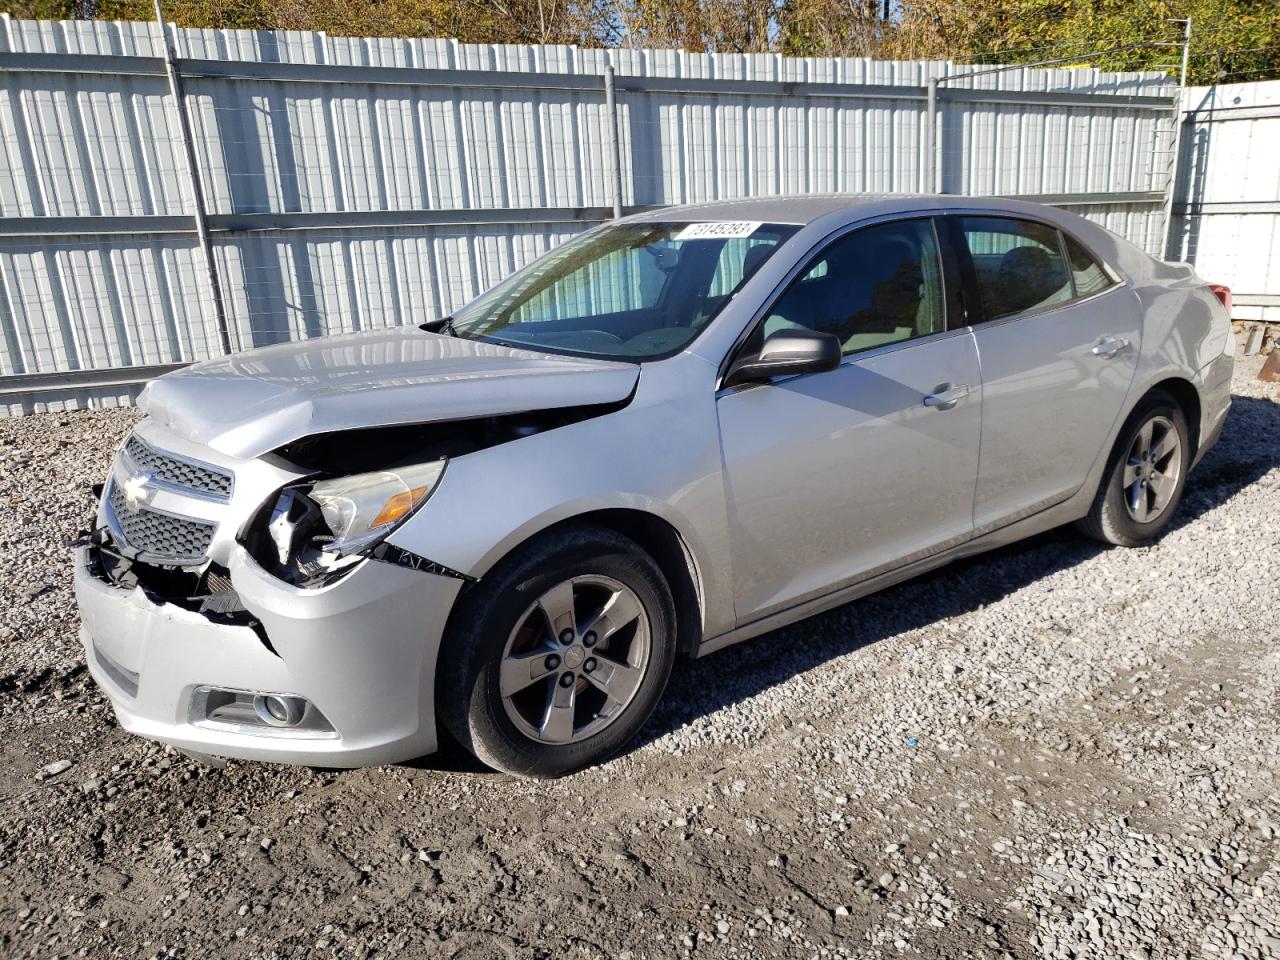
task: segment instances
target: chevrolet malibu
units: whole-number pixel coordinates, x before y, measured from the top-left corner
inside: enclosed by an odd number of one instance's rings
[[[984,198],[827,196],[671,208],[607,223],[557,247],[444,320],[263,348],[195,365],[152,382],[139,399],[146,416],[117,452],[90,532],[78,550],[75,577],[87,663],[126,729],[193,754],[340,767],[398,762],[433,752],[444,730],[491,767],[536,777],[559,775],[609,757],[634,737],[659,700],[678,655],[700,657],[947,563],[1069,522],[1105,543],[1140,547],[1169,528],[1191,469],[1218,437],[1228,410],[1233,346],[1225,292],[1074,215],[1037,205]]]

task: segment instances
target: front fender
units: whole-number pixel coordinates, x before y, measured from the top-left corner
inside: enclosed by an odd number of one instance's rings
[[[393,544],[478,579],[519,545],[557,523],[599,510],[626,509],[657,516],[676,529],[692,556],[704,594],[704,628],[709,635],[733,627],[733,613],[727,515],[714,396],[715,368],[690,353],[646,366],[632,402],[620,410],[451,459],[438,489],[418,513],[387,539]]]

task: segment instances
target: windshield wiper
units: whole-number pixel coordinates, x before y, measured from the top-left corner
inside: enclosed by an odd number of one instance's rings
[[[454,319],[451,315],[445,317],[419,324],[419,328],[427,332],[438,333],[446,336],[457,337],[457,331],[454,325]]]

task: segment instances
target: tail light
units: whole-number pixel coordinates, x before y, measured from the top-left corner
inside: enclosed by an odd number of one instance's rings
[[[1230,288],[1224,285],[1218,284],[1210,284],[1210,289],[1223,306],[1230,316],[1233,308],[1232,299],[1232,294]]]

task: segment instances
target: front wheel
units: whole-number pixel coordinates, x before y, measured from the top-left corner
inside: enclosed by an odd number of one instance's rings
[[[675,615],[670,590],[655,562],[633,542],[605,528],[582,526],[544,536],[501,563],[463,599],[442,649],[437,688],[442,722],[455,737],[484,763],[506,772],[546,777],[557,776],[605,760],[633,738],[657,704],[668,679],[675,654]]]
[[[1148,544],[1163,534],[1171,523],[1181,499],[1192,456],[1185,416],[1177,401],[1162,391],[1154,391],[1139,403],[1120,432],[1100,488],[1088,515],[1077,524],[1087,536],[1107,543],[1130,547]]]

